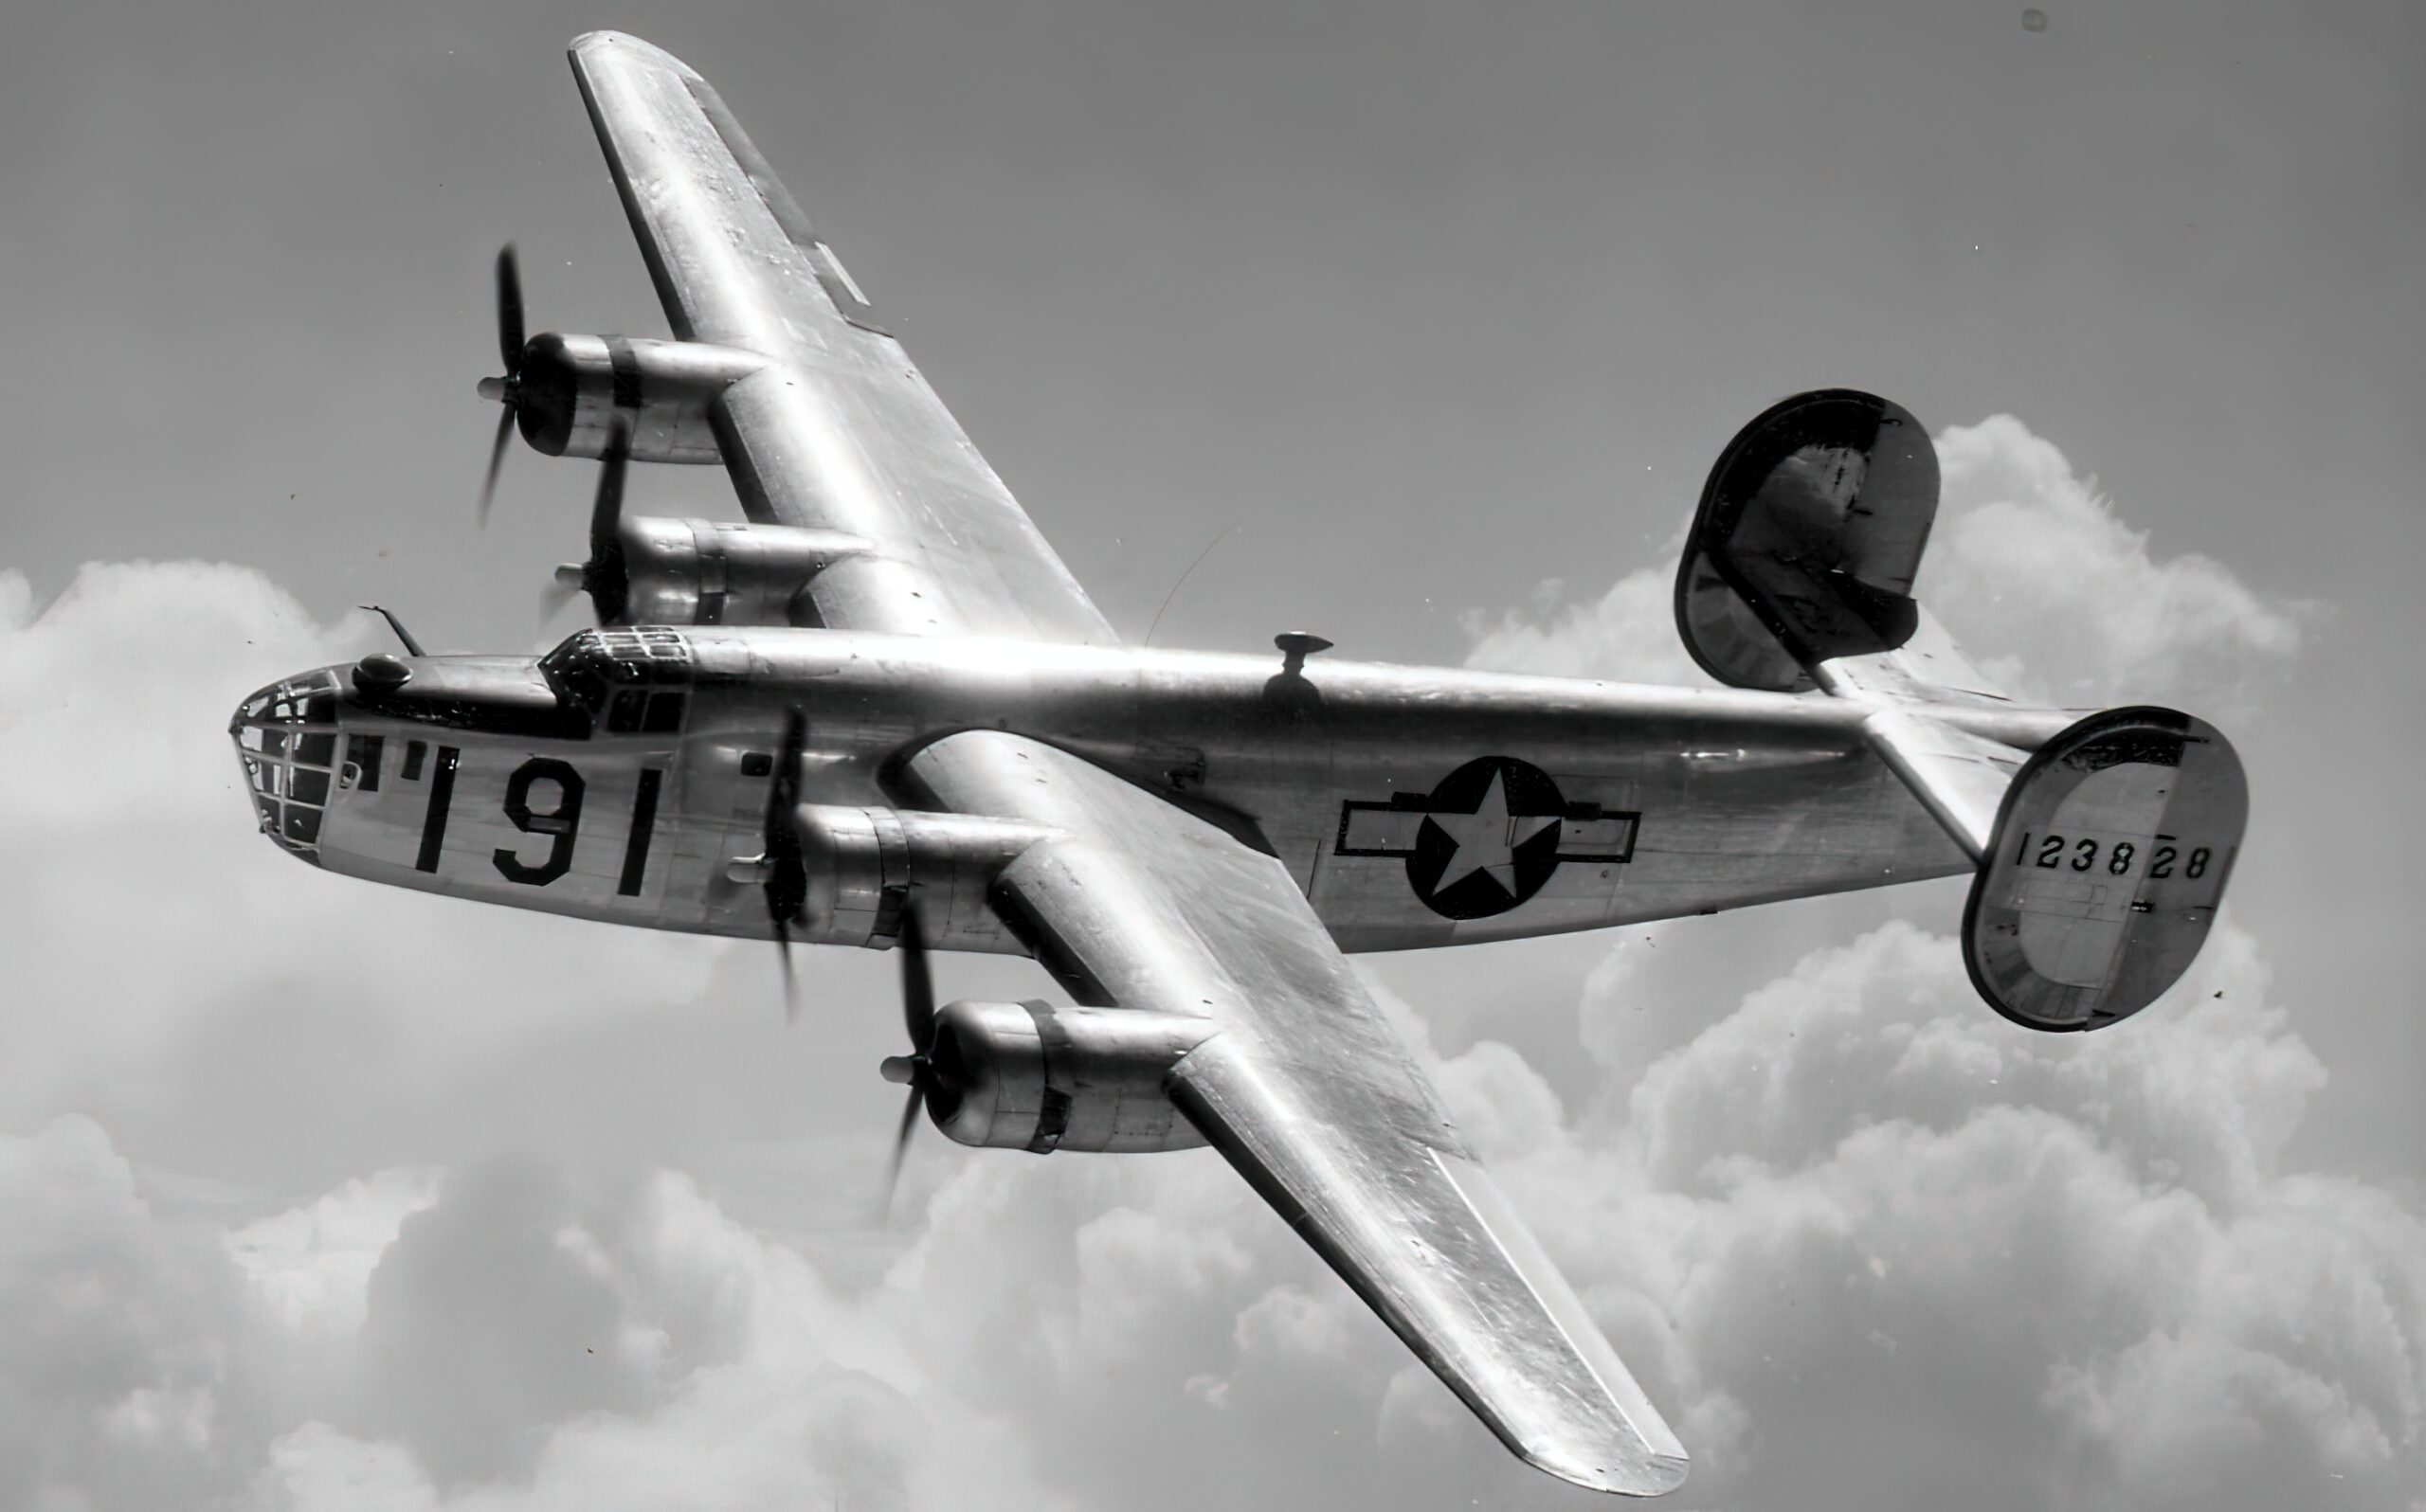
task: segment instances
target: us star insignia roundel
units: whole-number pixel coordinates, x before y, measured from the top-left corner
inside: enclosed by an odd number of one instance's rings
[[[1412,891],[1432,910],[1456,920],[1486,917],[1512,909],[1541,891],[1563,861],[1624,862],[1631,857],[1638,814],[1607,812],[1595,802],[1568,802],[1548,772],[1509,756],[1483,756],[1455,768],[1427,794],[1399,794],[1385,801],[1345,801],[1335,854],[1344,856],[1403,856]]]

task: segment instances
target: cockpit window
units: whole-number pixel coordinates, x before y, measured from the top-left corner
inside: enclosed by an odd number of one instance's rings
[[[243,704],[231,725],[263,831],[286,849],[317,863],[321,822],[336,770],[336,709],[339,687],[334,670],[322,670],[263,689]]]
[[[663,628],[587,630],[570,637],[540,661],[541,671],[561,693],[579,705],[598,726],[610,733],[666,733],[679,730],[687,688],[694,673],[690,646],[678,633]]]

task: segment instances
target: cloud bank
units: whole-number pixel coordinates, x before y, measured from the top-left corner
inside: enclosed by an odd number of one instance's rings
[[[2125,525],[2092,478],[2079,477],[2056,446],[2007,414],[1946,429],[1934,439],[1942,470],[1941,508],[1916,592],[1992,677],[2019,695],[2069,707],[2117,700],[2185,702],[2217,715],[2244,711],[2285,674],[2317,608],[2249,588],[2220,564],[2196,553],[2158,558],[2146,534]],[[1469,615],[1470,666],[1711,686],[1678,642],[1671,603],[1681,529],[1663,564],[1623,575],[1597,600],[1568,602],[1562,584],[1547,584],[1531,611]]]
[[[296,866],[253,837],[221,729],[237,696],[277,674],[367,649],[242,569],[179,563],[94,567],[40,614],[21,580],[0,574],[0,945],[17,976],[0,1023],[0,1508],[1112,1507],[1606,1505],[1517,1465],[1209,1153],[1114,1161],[920,1146],[896,1229],[878,1227],[869,1201],[890,1094],[868,1075],[895,1011],[881,968],[815,952],[824,1017],[786,1035],[750,953],[368,889]],[[1697,1458],[1678,1504],[1761,1507],[2420,1507],[2426,1456],[2426,1224],[2383,1188],[2286,1166],[2285,1148],[2326,1085],[2250,933],[2227,924],[2176,997],[2105,1035],[2032,1036],[1974,1001],[1951,940],[1894,923],[1805,955],[1691,1027],[1644,951],[1613,947],[1574,994],[1591,1075],[1561,1078],[1494,1040],[1435,1053],[1422,1001],[1393,1005],[1462,1122]],[[2215,568],[2159,561],[2019,426],[1995,421],[1940,442],[1985,501],[1943,525],[1935,570],[1993,558],[1998,532],[2071,526],[2117,570],[2152,575],[2242,627],[2149,652],[2140,675],[2197,681],[2294,655],[2297,616]],[[1673,644],[1661,574],[1657,598],[1483,628],[1476,654],[1611,675],[1613,653]],[[2074,651],[1974,639],[2062,686]],[[1691,925],[1750,945],[1766,926],[1749,914]],[[2011,607],[2024,633],[2070,600]]]

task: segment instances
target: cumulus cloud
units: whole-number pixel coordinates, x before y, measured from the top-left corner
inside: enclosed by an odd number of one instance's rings
[[[1505,610],[1496,615],[1469,610],[1463,621],[1470,639],[1467,664],[1477,668],[1699,687],[1718,686],[1689,657],[1676,634],[1673,604],[1675,553],[1682,549],[1681,531],[1672,545],[1670,565],[1623,574],[1598,599],[1570,603],[1563,581],[1545,582],[1529,610]]]
[[[1897,924],[1814,955],[1586,1114],[1574,1150],[1546,1152],[1507,1168],[1536,1200],[1548,1241],[1575,1272],[1654,1299],[1666,1337],[1646,1328],[1643,1354],[1687,1406],[1738,1409],[1751,1434],[1735,1454],[1704,1458],[1701,1486],[1763,1504],[1856,1500],[1861,1504],[2157,1506],[2403,1505],[2426,1475],[2426,1223],[2386,1190],[2283,1169],[2283,1150],[2324,1073],[2270,997],[2265,966],[2246,935],[2223,930],[2166,1010],[2098,1036],[2032,1036],[1971,1002],[1952,942]]]
[[[1995,670],[2020,693],[2072,705],[2130,697],[2203,703],[2236,712],[2284,675],[2317,607],[2252,589],[2221,563],[2194,552],[2160,559],[2151,553],[2149,534],[2127,526],[2092,478],[2080,477],[2058,448],[2010,415],[1996,415],[1973,426],[1950,426],[1937,436],[1945,508],[1918,589],[1965,642],[1997,659]]]
[[[109,1504],[159,1504],[205,1461],[211,1435],[226,1420],[226,1340],[217,1323],[242,1305],[242,1289],[211,1251],[207,1233],[177,1233],[155,1223],[127,1163],[92,1121],[68,1117],[23,1136],[0,1141],[0,1505],[27,1506],[69,1487]]]
[[[287,1326],[342,1332],[361,1327],[367,1312],[370,1274],[395,1240],[405,1218],[437,1201],[437,1174],[428,1170],[390,1169],[353,1179],[305,1205],[268,1215],[226,1233],[221,1246]]]
[[[0,873],[0,936],[11,963],[10,990],[0,997],[0,1127],[29,1128],[63,1111],[93,1114],[133,1157],[270,1182],[280,1196],[319,1191],[385,1167],[433,1163],[462,1151],[430,1110],[549,1025],[609,1028],[641,1004],[696,999],[715,958],[712,943],[596,927],[386,889],[371,909],[360,886],[279,856],[256,835],[226,724],[239,700],[260,684],[381,644],[371,624],[317,625],[291,597],[247,568],[199,563],[91,565],[37,615],[22,575],[0,572],[0,844],[14,863]],[[601,1002],[600,981],[622,984]]]
[[[2079,476],[2058,447],[2008,414],[1946,428],[1934,439],[1943,471],[1940,513],[1918,584],[1918,595],[1992,676],[2017,694],[2062,705],[2091,705],[2118,700],[2185,702],[2212,713],[2236,713],[2283,675],[2318,609],[2251,588],[2221,563],[2195,553],[2158,557],[2145,531],[2130,529],[2092,479]],[[1546,584],[1530,610],[1468,615],[1470,666],[1710,687],[1679,644],[1671,600],[1681,531],[1659,565],[1622,575],[1599,598],[1571,603],[1561,584]]]
[[[788,1035],[750,1004],[766,963],[715,946],[376,891],[298,867],[251,835],[223,733],[226,711],[253,684],[365,648],[252,573],[192,564],[95,568],[40,614],[20,579],[0,578],[0,846],[41,861],[0,881],[0,944],[17,975],[0,1019],[0,1506],[447,1508],[1113,1506],[1604,1504],[1517,1465],[1215,1156],[1040,1159],[922,1143],[893,1230],[872,1213],[890,1094],[867,1071],[895,1032],[884,963],[816,952],[814,1033]],[[1635,933],[1573,992],[1588,1063],[1559,1067],[1488,1039],[1436,1051],[1421,992],[1389,1009],[1517,1201],[1697,1456],[1682,1503],[1760,1506],[2415,1506],[2426,1417],[2426,1233],[2414,1207],[2381,1187],[2290,1168],[2285,1151],[2324,1082],[2248,935],[2220,927],[2185,990],[2105,1035],[2033,1037],[1974,1001],[1950,940],[1899,924],[1815,950],[1777,949],[1806,924],[1717,918],[1650,957]],[[444,993],[380,964],[398,937],[450,966]],[[1626,605],[1649,639],[1674,646],[1658,575]],[[1714,1000],[1675,1011],[1676,979]],[[956,991],[988,966],[949,962]]]

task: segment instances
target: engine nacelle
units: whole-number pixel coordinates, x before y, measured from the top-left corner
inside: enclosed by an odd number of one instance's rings
[[[1002,869],[1051,831],[1041,826],[976,816],[803,803],[793,815],[806,876],[800,937],[812,943],[886,948],[897,941],[902,913],[914,891],[928,944],[938,948],[1022,955],[1027,948],[1006,929],[987,898]]]
[[[1057,1149],[1130,1153],[1198,1147],[1206,1142],[1170,1100],[1166,1086],[1172,1069],[1216,1029],[1213,1019],[1143,1010],[1051,1007],[1045,1004],[959,1001],[939,1009],[927,1106],[931,1118],[947,1136],[963,1144],[1046,1153]]]
[[[813,624],[814,617],[798,612],[806,585],[835,561],[866,550],[866,542],[848,533],[789,527],[636,515],[624,518],[619,527],[626,585],[625,607],[614,622],[636,624]]]
[[[627,432],[629,455],[633,460],[704,464],[721,461],[721,452],[709,419],[710,405],[727,387],[767,366],[757,353],[705,343],[544,333],[531,338],[524,350],[514,394],[521,432],[534,448],[550,455],[598,458],[606,455],[619,427]]]

